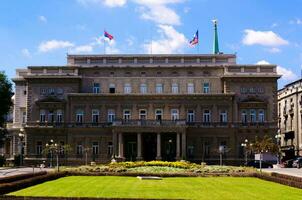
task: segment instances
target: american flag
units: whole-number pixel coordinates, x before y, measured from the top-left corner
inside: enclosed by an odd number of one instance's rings
[[[198,30],[197,30],[193,38],[190,42],[191,47],[192,46],[196,46],[194,45],[198,44],[199,40],[198,34]]]

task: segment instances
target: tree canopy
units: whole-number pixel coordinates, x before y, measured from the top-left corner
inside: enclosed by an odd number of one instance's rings
[[[250,145],[249,148],[255,153],[262,153],[269,152],[275,154],[279,152],[279,148],[277,144],[274,142],[273,138],[270,137],[266,135],[264,137],[260,139],[257,137],[255,138],[255,142]]]
[[[12,96],[13,96],[12,85],[12,84],[7,77],[4,72],[0,72],[0,127],[3,127],[6,119],[6,115],[7,115],[13,103],[11,100]]]

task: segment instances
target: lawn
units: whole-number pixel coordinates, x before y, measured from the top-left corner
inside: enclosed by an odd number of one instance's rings
[[[135,177],[101,176],[70,176],[51,181],[11,193],[9,195],[26,196],[49,196],[72,197],[104,197],[147,198],[191,199],[205,199],[209,200],[224,199],[241,200],[258,199],[256,200],[277,199],[301,199],[302,195],[302,190],[254,178],[246,177],[193,177],[171,178],[163,178],[163,180],[140,180]]]

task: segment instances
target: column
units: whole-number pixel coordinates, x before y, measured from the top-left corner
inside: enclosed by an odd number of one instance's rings
[[[118,140],[119,146],[119,158],[124,159],[124,148],[123,141],[123,137],[122,133],[119,133],[118,139],[119,141]]]
[[[186,132],[183,132],[182,135],[182,155],[181,155],[183,160],[187,159],[186,158]]]
[[[142,160],[142,148],[141,150],[142,145],[140,144],[142,144],[141,137],[141,133],[137,133],[137,156],[136,160]]]
[[[113,157],[115,158],[117,155],[117,145],[118,147],[117,142],[117,133],[113,131],[112,132],[113,136],[112,134],[113,148]]]
[[[180,160],[180,133],[177,133],[176,144],[176,160]]]
[[[161,160],[162,159],[161,156],[161,134],[159,133],[157,133],[157,153],[156,160]]]

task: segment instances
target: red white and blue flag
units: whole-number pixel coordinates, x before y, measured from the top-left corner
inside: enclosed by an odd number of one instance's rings
[[[104,37],[109,38],[107,39],[112,40],[114,37],[106,31],[104,31]]]
[[[199,41],[198,30],[197,30],[192,40],[189,42],[191,46],[196,46],[194,45],[198,44]]]

